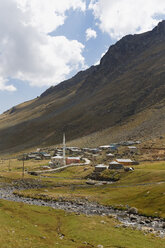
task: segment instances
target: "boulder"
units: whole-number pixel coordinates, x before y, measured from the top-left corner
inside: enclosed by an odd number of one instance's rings
[[[134,207],[131,207],[128,211],[129,214],[138,214],[138,209]]]

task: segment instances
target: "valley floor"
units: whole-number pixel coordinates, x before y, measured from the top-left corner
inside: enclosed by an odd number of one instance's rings
[[[93,172],[93,168],[90,164],[83,166],[74,166],[55,173],[46,173],[41,176],[33,176],[26,173],[23,179],[21,169],[22,161],[10,160],[10,171],[8,165],[7,159],[4,165],[0,167],[0,218],[1,222],[0,231],[0,243],[2,248],[29,247],[35,248],[36,247],[50,248],[59,247],[88,248],[92,247],[129,248],[148,248],[165,247],[165,240],[162,235],[165,230],[165,194],[164,190],[165,186],[165,162],[144,163],[137,165],[135,171],[127,173],[120,172],[118,176],[120,180],[113,183],[97,182],[93,185],[87,184],[88,180],[86,178]],[[24,163],[26,169],[39,169],[44,165],[44,161],[28,161]],[[105,173],[104,177],[110,176]],[[133,213],[129,212],[132,207]]]
[[[118,223],[115,219],[104,216],[93,216],[77,215],[73,213],[67,213],[63,211],[46,207],[30,206],[20,203],[13,203],[5,201],[0,201],[1,206],[0,211],[1,226],[0,227],[0,242],[2,248],[6,248],[23,247],[27,248],[31,247],[35,248],[40,247],[46,248],[47,247],[73,248],[107,247],[113,248],[117,247],[140,248],[151,247],[155,248],[160,247],[165,247],[164,240],[155,237],[151,235],[144,235],[142,232],[127,228],[118,227]]]

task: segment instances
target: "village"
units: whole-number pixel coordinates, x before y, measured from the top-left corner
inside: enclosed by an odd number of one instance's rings
[[[87,223],[89,218],[99,218],[99,224],[106,226],[109,221],[112,221],[113,230],[117,231],[124,230],[141,232],[141,235],[153,235],[163,240],[165,236],[164,194],[164,189],[165,175],[164,170],[165,152],[164,141],[161,137],[157,140],[148,141],[131,139],[109,144],[90,147],[71,146],[66,142],[64,133],[62,145],[40,148],[35,148],[31,151],[18,154],[14,157],[8,157],[0,159],[1,190],[0,195],[0,199],[15,202],[22,204],[40,207],[48,207],[56,211],[62,210],[65,218],[66,215],[73,217],[87,216]],[[61,233],[57,234],[58,239],[62,242],[66,239]],[[159,194],[159,203],[154,193]]]
[[[37,150],[33,152],[27,153],[22,155],[17,159],[26,161],[30,160],[37,161],[45,161],[44,166],[36,167],[29,171],[26,168],[26,172],[32,175],[36,175],[48,173],[54,173],[59,172],[69,167],[80,166],[84,166],[85,171],[87,165],[92,167],[92,172],[89,179],[96,180],[112,180],[112,176],[104,178],[100,176],[102,172],[106,172],[104,174],[117,171],[120,172],[133,172],[140,163],[150,161],[152,162],[157,161],[163,161],[165,154],[165,148],[153,148],[154,144],[149,146],[144,145],[142,141],[136,140],[138,141],[124,141],[107,145],[102,145],[98,147],[83,148],[77,147],[72,147],[66,146],[65,139],[65,134],[63,140],[63,145],[59,147],[37,148]]]

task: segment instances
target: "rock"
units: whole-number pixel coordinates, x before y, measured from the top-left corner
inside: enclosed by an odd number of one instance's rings
[[[123,228],[127,228],[128,226],[125,224],[122,225]]]
[[[122,226],[118,225],[115,225],[115,228],[120,228]]]
[[[86,181],[86,184],[91,185],[95,185],[97,183],[93,181]]]
[[[102,220],[102,221],[99,222],[102,224],[106,224],[106,222]]]
[[[147,233],[151,232],[151,228],[146,227],[142,227],[142,231],[146,233]]]
[[[146,225],[144,224],[147,223],[141,220],[139,223],[142,225]]]
[[[43,239],[46,239],[46,237],[44,236],[40,237]]]
[[[98,245],[97,248],[104,248],[104,246],[102,245]]]
[[[138,219],[135,215],[131,214],[130,217],[131,221],[136,221]]]
[[[134,207],[132,207],[128,210],[129,214],[138,214],[138,209]]]
[[[150,222],[151,224],[151,220],[147,219],[146,218],[145,223],[149,224]]]
[[[108,214],[109,219],[110,218],[112,218],[116,219],[117,218],[116,214]]]

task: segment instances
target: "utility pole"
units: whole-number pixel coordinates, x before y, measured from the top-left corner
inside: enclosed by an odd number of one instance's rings
[[[10,160],[9,158],[8,170],[11,171],[10,166]]]
[[[24,177],[24,155],[23,153],[23,158],[22,171],[22,180]]]
[[[66,159],[65,152],[66,148],[65,139],[65,133],[63,133],[63,166],[67,165],[66,164]]]

